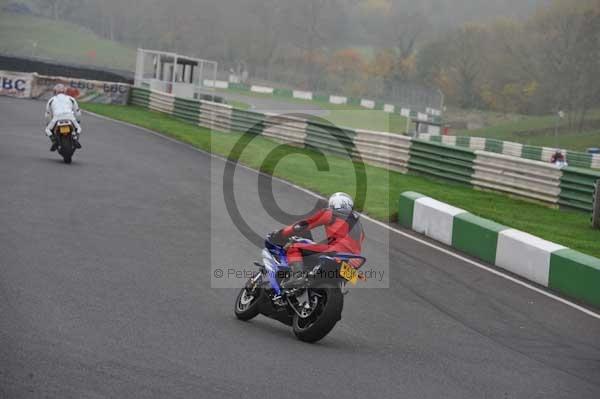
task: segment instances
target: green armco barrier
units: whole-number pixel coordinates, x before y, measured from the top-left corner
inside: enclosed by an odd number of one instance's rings
[[[359,98],[347,97],[347,104],[349,105],[360,106],[361,102],[361,99]]]
[[[514,156],[536,161],[549,162],[555,149],[551,147],[541,147],[490,138],[481,137],[459,136],[454,136],[454,145],[460,147],[471,147],[475,138],[478,142],[477,149],[482,149],[489,152]],[[581,168],[600,170],[600,154],[592,154],[561,149],[566,158],[567,163],[571,166]],[[425,136],[425,139],[435,142],[443,142],[440,136]]]
[[[346,156],[355,152],[354,138],[357,133],[353,130],[316,122],[312,121],[308,121],[306,128],[306,132],[305,145],[314,147],[325,151],[334,153],[342,156]]]
[[[145,89],[141,88],[132,88],[131,93],[130,99],[130,103],[147,108],[148,108],[150,100],[150,90]]]
[[[461,147],[470,147],[474,139],[478,140],[478,143],[484,143],[482,148],[479,144],[477,149],[482,149],[488,152],[510,155],[532,160],[539,161],[549,162],[552,154],[554,153],[555,149],[551,147],[542,147],[523,144],[491,138],[463,136],[455,136],[454,145]],[[600,154],[596,155],[575,151],[569,151],[561,149],[566,158],[567,163],[571,166],[580,168],[595,169],[600,169]],[[430,141],[438,142],[442,141],[439,136],[424,137]]]
[[[469,148],[470,146],[470,137],[466,136],[460,136],[456,138],[456,144],[457,146]]]
[[[473,174],[473,162],[476,156],[472,150],[455,146],[452,146],[420,140],[414,140],[410,150],[410,156],[408,168],[411,171],[468,184],[471,184],[471,178]]]
[[[486,139],[485,146],[485,151],[497,153],[501,154],[503,151],[503,141],[499,140],[491,139]]]
[[[175,97],[173,116],[184,121],[196,124],[199,122],[199,117],[201,113],[200,108],[200,101],[190,100]]]
[[[522,150],[522,157],[528,159],[539,161],[543,160],[542,159],[542,147],[539,147],[527,145],[523,145]]]
[[[233,108],[231,118],[231,128],[232,130],[244,133],[249,133],[258,135],[262,134],[264,129],[264,125],[265,115],[260,113]]]
[[[577,167],[590,169],[592,166],[592,155],[590,154],[578,152],[570,151],[566,151],[566,159],[569,165],[575,166]]]
[[[240,83],[229,83],[229,88],[237,90],[246,91],[250,91],[250,86],[246,84]]]
[[[313,101],[324,102],[326,103],[329,102],[329,95],[313,93]]]
[[[595,182],[600,179],[600,171],[573,167],[570,166],[562,169],[563,174],[561,178],[560,185],[561,190],[559,198],[559,205],[565,206],[591,212],[593,208],[593,198]]]
[[[503,154],[498,156],[488,151],[503,152],[507,143],[495,140],[477,141],[477,148],[486,148],[488,152],[474,150],[465,146],[473,144],[470,138],[458,138],[440,143],[443,136],[432,136],[425,139],[406,139],[408,153],[389,155],[394,158],[380,160],[384,162],[399,162],[398,156],[402,156],[402,172],[410,172],[503,192],[508,179],[520,184],[515,173],[520,173],[523,160]],[[129,102],[155,111],[167,113],[178,119],[197,125],[213,127],[226,130],[261,135],[271,123],[264,114],[203,101],[181,98],[141,88],[133,88]],[[377,164],[382,153],[380,146],[389,140],[389,133],[365,132],[335,126],[312,120],[294,120],[290,131],[281,132],[281,140],[316,148],[345,157],[349,155],[354,159],[364,157],[365,161]],[[540,200],[588,212],[592,210],[592,197],[595,181],[600,178],[600,171],[571,167],[555,169],[547,162],[544,166],[551,169],[552,178],[545,179],[540,175],[535,177],[538,184],[550,185],[550,194]],[[540,187],[531,188],[521,184],[515,194],[529,199],[531,192],[539,193]],[[553,149],[532,147],[526,153],[541,158],[543,152],[546,159]],[[279,128],[269,130],[269,136],[277,138]],[[538,172],[549,174],[548,169],[538,167]],[[490,156],[501,157],[496,165]],[[522,147],[517,146],[517,155]],[[473,173],[476,164],[478,173]],[[272,120],[277,125],[279,120]]]
[[[294,97],[293,96],[293,91],[292,89],[278,88],[274,88],[273,95],[278,96],[290,98]]]

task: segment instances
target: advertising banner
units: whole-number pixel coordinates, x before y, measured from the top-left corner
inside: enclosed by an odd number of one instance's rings
[[[23,98],[29,98],[31,94],[33,74],[29,73],[25,73],[4,71],[0,71],[0,95]]]
[[[122,83],[106,82],[80,79],[60,77],[37,76],[36,74],[31,92],[31,97],[46,100],[52,97],[55,85],[61,83],[67,87],[67,94],[82,102],[89,102],[109,104],[127,104],[129,96],[130,85]]]

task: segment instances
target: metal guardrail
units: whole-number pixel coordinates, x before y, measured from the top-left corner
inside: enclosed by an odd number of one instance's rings
[[[534,146],[518,143],[489,138],[464,136],[434,136],[427,134],[419,135],[419,139],[435,142],[439,142],[450,145],[469,148],[473,150],[480,150],[527,159],[545,162],[549,162],[557,150],[556,148]],[[564,154],[569,165],[576,167],[585,168],[600,169],[600,154],[592,154],[562,149],[559,150]]]
[[[572,167],[562,168],[561,189],[559,204],[570,207],[590,212],[593,210],[594,200],[594,193],[596,181],[600,178],[600,172],[586,169]]]
[[[286,115],[266,114],[233,108],[228,105],[202,101],[180,99],[165,93],[136,88],[132,92],[130,103],[168,114],[178,119],[204,127],[225,132],[235,131],[260,135],[285,143],[308,146],[346,157],[361,159],[366,163],[405,173],[412,172],[510,194],[551,204],[565,206],[591,212],[593,208],[594,183],[600,178],[600,171],[571,167],[560,169],[549,163],[526,158],[533,157],[541,159],[543,155],[543,148],[505,142],[501,145],[503,154],[487,151],[500,149],[480,138],[471,138],[468,143],[462,142],[460,138],[451,136],[442,136],[441,143],[418,139],[396,134],[356,129],[342,128],[328,124]]]
[[[474,164],[475,154],[473,150],[457,147],[453,147],[436,143],[418,140],[414,140],[410,150],[409,170],[418,172],[424,174],[468,184],[472,184],[471,180],[474,170],[473,168]]]
[[[592,221],[592,227],[595,229],[600,229],[600,179],[596,180],[594,194],[593,199],[593,209],[591,221]]]
[[[473,181],[474,186],[503,192],[553,204],[558,203],[560,191],[560,181],[562,174],[561,170],[550,164],[507,156],[483,151],[476,151]]]

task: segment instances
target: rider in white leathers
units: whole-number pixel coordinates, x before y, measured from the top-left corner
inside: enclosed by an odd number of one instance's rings
[[[46,120],[48,123],[45,130],[46,135],[50,138],[52,145],[49,151],[56,151],[58,145],[55,136],[52,132],[58,120],[70,120],[73,124],[76,130],[76,133],[74,143],[76,148],[81,148],[78,138],[81,131],[79,120],[81,117],[81,112],[77,102],[73,97],[66,95],[66,87],[62,84],[57,84],[54,89],[54,95],[48,102],[46,108]]]

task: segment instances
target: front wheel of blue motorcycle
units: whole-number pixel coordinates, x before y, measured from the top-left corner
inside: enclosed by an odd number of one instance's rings
[[[311,288],[311,297],[316,297],[317,301],[315,308],[305,317],[295,314],[293,321],[293,329],[294,333],[299,340],[306,342],[313,343],[322,339],[333,329],[335,325],[341,318],[344,298],[340,287],[335,285],[324,285],[319,287]]]
[[[255,317],[259,314],[259,305],[261,298],[261,294],[262,290],[257,288],[253,292],[249,292],[247,288],[242,288],[239,293],[237,297],[234,311],[237,318],[244,321],[247,321]]]

